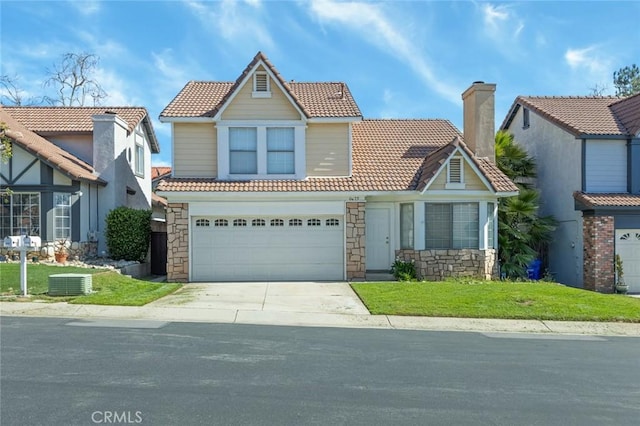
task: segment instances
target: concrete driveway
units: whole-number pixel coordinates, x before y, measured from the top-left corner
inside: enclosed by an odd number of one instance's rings
[[[186,284],[178,291],[151,303],[145,306],[154,307],[164,307],[248,311],[264,311],[271,312],[368,315],[369,312],[348,284],[343,282],[261,282],[259,283],[208,283]]]

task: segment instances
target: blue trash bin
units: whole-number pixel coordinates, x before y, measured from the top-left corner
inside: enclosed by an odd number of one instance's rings
[[[535,259],[528,265],[527,272],[528,279],[535,280],[540,280],[541,278],[541,271],[542,261],[539,259]]]

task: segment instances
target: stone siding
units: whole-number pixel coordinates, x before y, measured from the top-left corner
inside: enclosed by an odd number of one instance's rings
[[[93,259],[98,257],[97,248],[97,242],[81,241],[83,242],[70,242],[66,244],[66,251],[68,256],[68,260],[80,260]],[[54,261],[56,246],[57,243],[51,242],[42,242],[42,247],[27,251],[27,257],[30,262],[33,258],[38,258],[39,261]],[[0,255],[6,257],[10,260],[19,260],[20,250],[13,248],[0,248]]]
[[[188,208],[188,203],[170,203],[167,208],[167,282],[187,282],[189,278],[189,253],[188,249],[189,245],[188,224],[189,219]]]
[[[365,256],[365,249],[366,245],[365,236],[365,202],[346,202],[346,258],[347,280],[364,280],[366,271]]]
[[[418,279],[425,280],[443,280],[450,277],[475,277],[485,279],[490,279],[497,276],[497,255],[495,249],[479,250],[471,249],[425,250],[396,250],[396,258],[405,261],[413,261],[415,265]]]
[[[606,293],[610,293],[614,292],[615,275],[614,264],[614,247],[615,243],[614,232],[614,217],[610,216],[583,216],[583,223],[584,285],[585,289]]]

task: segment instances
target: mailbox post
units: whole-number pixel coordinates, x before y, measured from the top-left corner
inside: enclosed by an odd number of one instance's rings
[[[23,296],[27,296],[27,252],[29,248],[38,247],[40,246],[40,237],[31,237],[26,235],[16,237],[9,236],[4,239],[4,246],[10,248],[20,248],[20,283],[22,294]]]

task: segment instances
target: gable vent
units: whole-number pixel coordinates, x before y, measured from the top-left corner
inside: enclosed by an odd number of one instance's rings
[[[257,73],[255,77],[255,91],[258,92],[266,92],[268,91],[268,87],[267,74],[259,73]]]
[[[462,159],[458,158],[452,158],[449,162],[449,183],[462,183]]]

